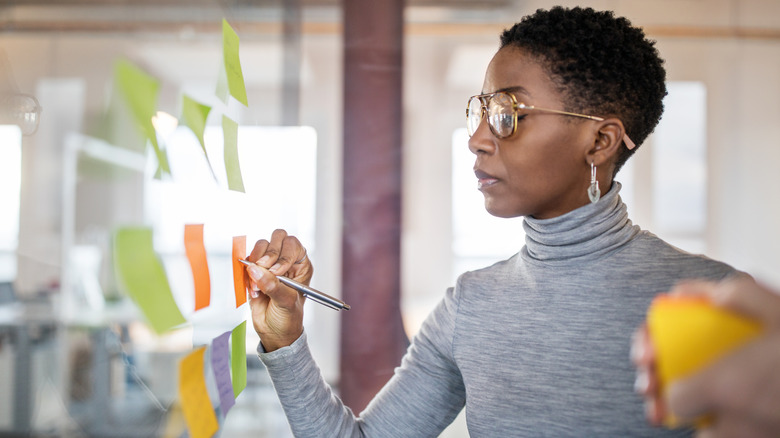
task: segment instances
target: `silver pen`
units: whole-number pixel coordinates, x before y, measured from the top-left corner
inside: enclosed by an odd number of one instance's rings
[[[308,286],[302,284],[284,276],[277,276],[277,279],[282,283],[298,292],[304,296],[320,304],[338,311],[341,310],[350,310],[350,306],[344,302]],[[243,259],[238,259],[239,262],[247,266],[258,266],[254,263]]]

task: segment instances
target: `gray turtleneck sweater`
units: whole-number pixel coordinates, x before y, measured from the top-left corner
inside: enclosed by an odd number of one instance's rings
[[[266,366],[296,437],[436,437],[465,406],[469,434],[474,437],[639,437],[688,435],[688,431],[671,431],[650,427],[644,419],[642,399],[633,392],[634,370],[629,360],[630,336],[643,320],[651,298],[685,278],[718,280],[736,272],[730,267],[702,256],[688,254],[631,224],[619,195],[620,184],[615,182],[612,189],[599,201],[550,220],[525,219],[526,244],[517,255],[484,269],[463,273],[426,320],[391,379],[358,418],[345,407],[322,378],[308,348],[305,334],[291,346],[266,354],[260,345],[258,354]]]

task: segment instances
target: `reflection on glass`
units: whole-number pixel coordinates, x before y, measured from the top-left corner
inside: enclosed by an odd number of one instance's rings
[[[0,96],[0,124],[16,125],[20,128],[23,135],[31,135],[36,132],[39,124],[42,109],[34,96],[20,93],[8,93]]]

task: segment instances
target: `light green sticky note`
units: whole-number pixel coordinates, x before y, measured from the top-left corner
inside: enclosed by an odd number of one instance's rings
[[[227,76],[225,70],[224,62],[221,62],[220,65],[215,93],[218,98],[226,104],[228,103],[229,92],[228,89]]]
[[[224,160],[229,189],[234,191],[245,192],[240,166],[238,151],[238,124],[223,114],[222,122],[224,145]]]
[[[114,73],[115,82],[126,102],[134,119],[138,125],[143,137],[147,139],[152,145],[158,160],[158,168],[157,175],[170,174],[170,168],[166,152],[158,143],[156,133],[151,119],[156,113],[157,97],[159,89],[159,81],[146,73],[127,60],[121,59],[115,63]]]
[[[247,382],[246,344],[246,321],[244,321],[232,330],[231,339],[231,362],[232,380],[234,395],[236,398],[246,386]]]
[[[245,84],[241,68],[239,56],[239,37],[227,21],[223,18],[223,63],[227,81],[227,87],[230,94],[237,100],[247,106],[248,106]],[[227,97],[220,96],[225,103],[227,103]],[[220,85],[218,82],[217,93],[219,97],[220,91],[219,89]]]
[[[156,333],[161,334],[180,324],[186,322],[174,300],[162,262],[154,251],[152,229],[147,227],[123,227],[115,231],[113,246],[115,271],[121,288],[126,294],[130,296],[139,307]]]
[[[204,133],[208,116],[211,110],[210,106],[202,104],[198,102],[186,95],[182,95],[182,118],[185,125],[191,129],[198,139],[210,170],[216,180],[216,177],[205,146]]]

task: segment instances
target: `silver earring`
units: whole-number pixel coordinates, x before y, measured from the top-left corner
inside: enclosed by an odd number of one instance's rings
[[[590,199],[591,203],[596,203],[600,198],[601,193],[600,192],[598,180],[596,178],[596,168],[595,164],[591,161],[591,179],[590,184],[587,191],[589,199]]]

